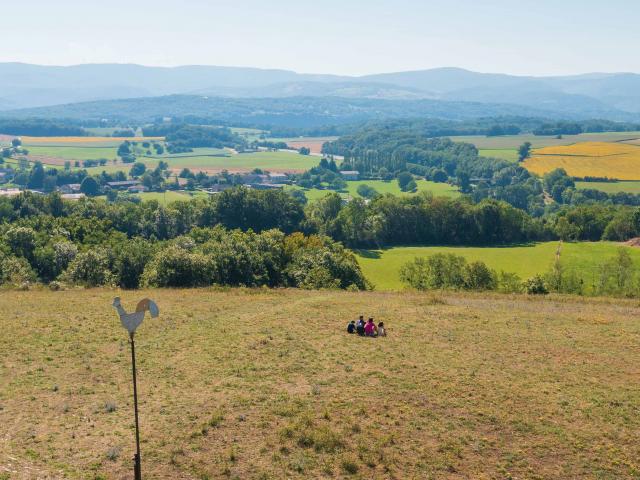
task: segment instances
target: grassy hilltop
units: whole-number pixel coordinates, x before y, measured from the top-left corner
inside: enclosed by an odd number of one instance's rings
[[[158,300],[162,317],[146,321],[139,330],[137,344],[141,406],[143,473],[147,478],[198,479],[225,478],[477,478],[596,478],[601,479],[640,478],[638,366],[640,362],[640,306],[637,301],[492,295],[263,290],[162,290],[120,293],[107,290],[0,292],[0,478],[129,478],[133,443],[129,348],[111,301],[119,293],[128,312],[143,295]],[[345,334],[346,321],[361,312],[385,321],[390,335],[385,339],[363,339]]]

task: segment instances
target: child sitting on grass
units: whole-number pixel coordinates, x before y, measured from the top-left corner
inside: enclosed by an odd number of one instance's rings
[[[353,320],[348,324],[347,329],[347,333],[352,334],[354,334],[356,330],[356,325],[354,320]]]
[[[376,336],[377,329],[374,322],[372,317],[370,317],[366,325],[365,326],[365,336],[374,337]]]

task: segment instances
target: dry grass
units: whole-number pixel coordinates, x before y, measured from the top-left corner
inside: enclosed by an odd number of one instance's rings
[[[144,322],[137,336],[144,478],[168,479],[257,478],[411,478],[430,479],[556,478],[640,479],[639,413],[640,304],[630,301],[459,294],[365,293],[209,289],[133,292],[98,290],[55,292],[0,292],[0,478],[82,478],[129,479],[133,442],[129,352],[125,334],[110,303],[119,292],[128,311],[145,294],[158,301],[162,317]],[[362,311],[385,321],[390,333],[386,339],[365,339],[344,334],[346,321]]]
[[[616,178],[622,180],[640,180],[640,146],[622,143],[590,142],[583,142],[571,145],[547,147],[535,150],[532,156],[523,163],[524,167],[537,174],[542,175],[557,168],[564,168],[569,175],[579,177],[587,177],[587,176]]]

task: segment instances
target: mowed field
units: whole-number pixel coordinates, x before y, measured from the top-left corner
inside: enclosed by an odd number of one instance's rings
[[[185,167],[197,172],[202,171],[211,174],[226,170],[233,172],[246,172],[258,168],[274,172],[299,172],[304,171],[318,164],[318,158],[287,151],[242,153],[238,154],[227,149],[205,148],[195,148],[193,152],[177,154],[148,155],[140,148],[138,154],[137,161],[144,163],[149,168],[155,168],[160,160],[167,162],[170,169],[178,172]],[[76,161],[105,159],[109,161],[107,165],[88,168],[91,173],[124,171],[128,172],[132,165],[120,163],[117,156],[117,147],[126,138],[96,137],[23,137],[24,146],[29,152],[29,160],[38,161],[55,168],[62,168],[66,161]],[[160,138],[128,138],[137,142],[160,140]]]
[[[576,182],[576,189],[593,189],[602,191],[608,193],[619,193],[623,192],[625,193],[640,194],[640,181],[626,181],[622,182]]]
[[[569,175],[579,177],[593,176],[614,178],[622,180],[640,180],[640,146],[622,143],[584,142],[571,145],[563,146],[547,147],[534,150],[530,158],[523,162],[523,166],[532,172],[541,175],[549,172],[557,168],[564,168]]]
[[[133,196],[139,198],[143,201],[148,201],[153,200],[165,206],[177,201],[188,201],[194,198],[204,198],[208,197],[208,193],[201,191],[188,192],[182,191],[175,191],[167,190],[163,192],[146,192],[133,194],[129,194]],[[97,198],[106,200],[106,196],[99,196]]]
[[[518,162],[518,153],[517,149],[480,149],[479,152],[480,156],[493,158],[497,158],[513,162]]]
[[[457,136],[449,137],[456,142],[464,142],[474,144],[479,150],[505,150],[503,149],[515,150],[525,142],[530,142],[534,148],[569,145],[582,142],[629,142],[640,141],[640,132],[608,132],[604,133],[591,133],[575,135],[563,135],[561,139],[554,136],[539,136],[531,134],[492,137],[480,136]]]
[[[12,479],[132,479],[131,458],[134,450],[130,355],[127,337],[111,304],[113,296],[122,295],[125,308],[132,311],[138,299],[147,296],[158,301],[161,317],[143,322],[136,340],[140,407],[143,478],[184,480],[221,478],[256,479],[356,478],[361,479],[619,479],[640,477],[640,445],[637,441],[640,366],[638,302],[471,294],[360,293],[280,290],[207,290],[122,292],[103,290],[0,292],[0,406],[0,476]],[[374,340],[345,334],[346,322],[362,312],[386,323],[389,337]]]
[[[398,247],[381,250],[363,250],[355,252],[359,263],[365,275],[375,286],[376,290],[401,290],[406,287],[400,280],[400,270],[403,265],[417,257],[427,257],[437,253],[450,253],[464,257],[469,261],[482,261],[495,270],[516,273],[524,280],[536,274],[542,274],[548,271],[553,263],[559,242],[544,242],[522,246],[490,247]],[[598,276],[598,266],[604,261],[615,256],[620,245],[609,242],[583,242],[581,243],[563,243],[561,250],[561,258],[567,267],[575,270],[585,280],[586,288],[590,287]],[[639,269],[640,267],[640,248],[622,247],[627,248]]]
[[[194,149],[194,156],[167,156],[161,158],[168,163],[170,169],[177,170],[188,168],[196,172],[203,171],[209,173],[217,173],[223,170],[227,170],[231,172],[248,172],[257,168],[273,172],[301,172],[316,166],[319,162],[318,158],[285,151],[267,152],[268,151],[236,154],[225,156],[201,156],[197,154],[199,149]],[[160,157],[154,157],[150,162],[157,162]]]
[[[318,154],[322,153],[322,147],[324,143],[332,141],[337,140],[338,137],[298,137],[294,138],[267,139],[273,141],[281,141],[286,142],[289,147],[295,149],[299,149],[303,147],[306,147],[310,149],[311,153]]]
[[[417,192],[402,192],[399,187],[397,181],[365,180],[359,181],[347,181],[347,190],[342,192],[336,192],[345,197],[355,197],[360,198],[357,189],[360,185],[367,185],[375,189],[378,193],[383,194],[389,193],[400,196],[410,196],[422,192],[432,192],[434,196],[444,196],[454,198],[461,195],[457,188],[445,183],[439,183],[423,180],[415,180],[418,187]],[[295,189],[303,191],[309,201],[317,200],[332,192],[332,190],[314,189],[305,189],[295,186],[290,186],[286,189],[292,190]]]

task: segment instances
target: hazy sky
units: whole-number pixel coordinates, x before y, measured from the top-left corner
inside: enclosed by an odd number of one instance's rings
[[[135,63],[166,66],[195,64],[248,66],[289,69],[307,73],[360,74],[454,66],[480,71],[538,75],[578,73],[597,71],[640,71],[640,30],[637,23],[640,18],[640,0],[250,0],[2,0],[2,28],[0,32],[0,60],[63,65],[82,63]]]

